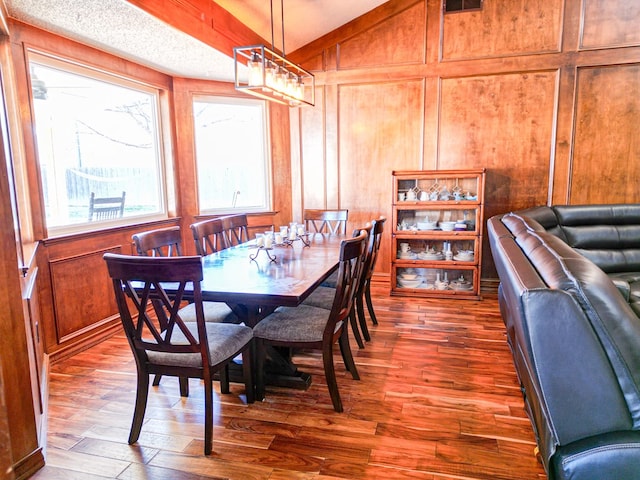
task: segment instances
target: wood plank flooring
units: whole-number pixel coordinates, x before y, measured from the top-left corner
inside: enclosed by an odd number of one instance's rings
[[[136,445],[127,445],[135,395],[135,365],[124,336],[116,336],[51,368],[45,467],[35,475],[35,479],[203,480],[208,479],[268,480],[403,479],[436,480],[541,480],[547,477],[533,453],[535,444],[531,426],[525,413],[496,300],[489,296],[478,302],[389,297],[386,291],[373,291],[379,326],[371,328],[372,340],[361,351],[351,342],[361,379],[355,382],[338,363],[339,384],[345,410],[341,415],[333,411],[322,373],[321,357],[313,351],[295,356],[299,368],[313,374],[313,384],[308,391],[268,388],[266,401],[247,406],[240,385],[233,385],[230,395],[215,394],[214,454],[203,456],[203,405],[201,384],[191,379],[189,399],[181,399],[175,378],[164,378],[159,387],[152,387],[141,437]]]

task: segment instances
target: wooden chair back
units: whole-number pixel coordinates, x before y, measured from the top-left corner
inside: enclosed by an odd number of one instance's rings
[[[95,197],[95,193],[91,191],[89,205],[88,221],[106,220],[110,219],[121,218],[123,215],[126,192],[123,191],[121,197]]]
[[[214,373],[223,370],[238,354],[242,353],[247,403],[253,403],[254,395],[250,354],[252,339],[251,328],[239,325],[210,324],[205,322],[201,285],[203,277],[201,256],[164,257],[134,256],[106,253],[104,257],[112,281],[122,325],[135,358],[138,378],[135,410],[128,443],[135,443],[139,437],[143,422],[149,388],[149,378],[150,374],[176,376],[181,379],[196,378],[204,380],[205,402],[205,456],[212,452],[213,418],[212,382]],[[184,322],[180,313],[182,302],[188,297],[195,307],[195,321]],[[228,376],[221,373],[221,380],[226,377],[225,386],[220,390],[228,390]],[[152,317],[151,311],[161,318]]]
[[[327,326],[325,330],[325,337],[334,338],[334,341],[343,329],[352,310],[355,297],[359,289],[361,280],[364,270],[368,233],[363,230],[359,235],[342,241],[340,250],[338,274],[336,285],[336,291]]]
[[[179,226],[165,228],[136,233],[132,236],[136,249],[138,255],[145,256],[163,257],[182,256],[181,237],[181,231]]]
[[[197,254],[203,256],[222,250],[227,248],[226,237],[225,239],[223,224],[220,218],[217,218],[193,223],[195,224],[190,225],[194,240]]]
[[[307,232],[318,233],[346,234],[346,230],[348,217],[348,210],[344,209],[323,210],[305,209],[303,215],[303,219]]]
[[[236,215],[231,215],[219,218],[222,222],[224,236],[227,248],[233,246],[249,241],[248,228],[248,220],[246,214],[238,214]]]
[[[377,219],[371,222],[372,226],[371,234],[369,238],[367,253],[367,263],[365,266],[365,272],[363,276],[363,282],[371,279],[377,260],[380,248],[383,230],[386,219],[383,215]]]
[[[200,284],[203,277],[201,260],[199,256],[165,257],[131,256],[107,253],[104,257],[111,277],[123,327],[138,363],[149,364],[148,352],[157,352],[167,354],[198,354],[204,359],[208,358],[206,331],[202,327],[194,334],[182,320],[178,314],[186,292],[192,297],[196,306],[196,322],[204,327],[204,317]],[[161,310],[155,309],[156,313],[163,312],[164,318],[156,319],[150,316],[150,303],[153,299],[162,306]],[[172,292],[167,292],[163,287],[163,282],[171,282]],[[209,362],[204,360],[202,369],[208,368]],[[193,376],[195,372],[185,372],[185,376]],[[159,326],[159,322],[166,324],[165,328]]]

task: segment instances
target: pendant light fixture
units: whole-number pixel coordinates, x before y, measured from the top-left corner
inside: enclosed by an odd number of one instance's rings
[[[291,106],[315,105],[315,78],[313,74],[285,58],[284,37],[284,17],[283,0],[281,0],[282,56],[275,52],[274,39],[273,0],[270,0],[271,12],[271,48],[261,45],[234,47],[235,83],[235,89],[271,101]],[[239,72],[245,63],[248,68],[248,80],[241,79]]]

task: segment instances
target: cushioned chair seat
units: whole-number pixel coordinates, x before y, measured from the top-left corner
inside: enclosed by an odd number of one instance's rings
[[[250,341],[253,335],[252,329],[242,325],[215,323],[207,323],[206,327],[211,361],[211,365],[215,365],[227,359]],[[202,361],[200,353],[187,354],[179,353],[167,353],[148,350],[147,355],[151,363],[161,365],[169,365],[183,367],[202,367]],[[181,330],[174,329],[172,336],[172,345],[189,344]],[[194,337],[198,338],[197,322],[184,323]]]
[[[337,271],[332,274],[324,281],[322,282],[322,286],[335,288],[337,284],[338,273]]]
[[[240,320],[226,304],[219,302],[203,302],[204,317],[206,322],[223,323],[240,323]],[[180,315],[184,322],[193,322],[196,320],[196,316],[194,304],[189,304],[179,310]]]
[[[322,341],[323,332],[326,326],[329,313],[326,309],[316,307],[303,304],[297,307],[280,307],[273,313],[261,321],[254,327],[253,332],[254,337],[258,337],[271,341],[280,341],[296,343],[309,342],[318,342]],[[340,322],[335,329],[338,330],[341,324]]]
[[[319,285],[302,304],[330,310],[332,308],[333,302],[335,298],[336,291],[335,287],[331,287]]]

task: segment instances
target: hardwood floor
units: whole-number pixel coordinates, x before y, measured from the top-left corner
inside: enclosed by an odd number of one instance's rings
[[[333,411],[322,373],[321,358],[314,352],[295,356],[300,369],[313,373],[314,384],[306,391],[269,387],[265,402],[245,405],[241,385],[232,385],[231,394],[221,396],[217,384],[213,455],[203,456],[203,404],[201,383],[191,380],[189,399],[180,399],[175,378],[164,378],[160,386],[151,388],[146,416],[139,443],[127,445],[135,394],[135,365],[124,335],[112,338],[51,368],[46,464],[34,479],[154,479],[329,480],[333,479],[508,480],[546,479],[544,470],[533,454],[535,443],[530,423],[526,417],[495,297],[478,302],[389,297],[386,291],[374,291],[374,303],[380,324],[371,329],[372,339],[362,351],[352,342],[361,380],[354,381],[339,362],[339,385],[345,409],[341,415]]]

